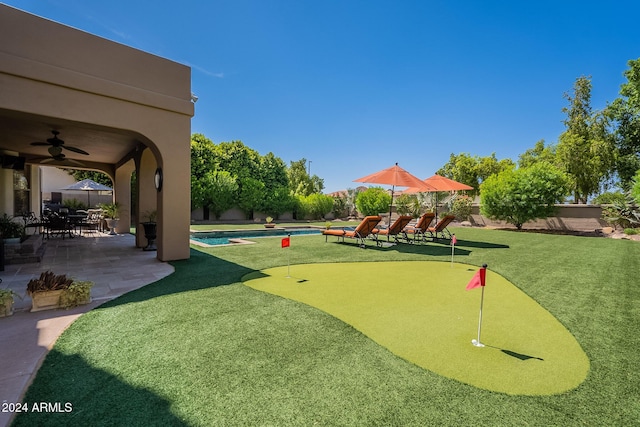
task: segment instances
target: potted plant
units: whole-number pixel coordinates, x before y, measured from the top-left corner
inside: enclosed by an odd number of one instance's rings
[[[5,289],[0,289],[0,317],[4,317],[11,316],[13,312],[14,297],[22,298],[12,290],[7,288]]]
[[[265,228],[273,228],[275,227],[275,223],[273,223],[273,218],[269,216],[265,218],[266,224],[264,224]]]
[[[144,229],[145,237],[147,239],[148,243],[146,247],[142,250],[149,251],[153,251],[157,250],[155,242],[157,235],[157,222],[156,224],[157,210],[153,210],[151,211],[146,211],[143,215],[145,221],[141,223]]]
[[[64,275],[56,275],[50,271],[46,271],[41,274],[39,278],[30,280],[27,286],[27,293],[32,299],[32,312],[58,308],[67,308],[82,304],[87,304],[91,301],[90,290],[94,282],[86,281],[76,281]]]
[[[116,235],[115,229],[117,226],[119,219],[119,212],[121,208],[120,203],[116,202],[101,204],[99,206],[102,210],[108,227],[110,230],[110,235]]]
[[[13,217],[9,216],[5,213],[0,217],[0,234],[5,243],[20,243],[21,238],[25,235],[25,229],[23,225],[15,221],[13,221]]]

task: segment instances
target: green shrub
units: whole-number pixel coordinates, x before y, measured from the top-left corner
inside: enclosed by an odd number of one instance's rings
[[[307,196],[298,196],[299,205],[298,212],[302,217],[312,219],[320,219],[333,210],[334,199],[330,196],[317,193],[314,193]]]
[[[634,228],[626,228],[625,230],[624,228],[624,233],[628,235],[635,235],[640,234],[640,229]]]
[[[515,170],[506,170],[497,174],[489,177],[481,184],[481,210],[482,214],[492,219],[503,220],[521,229],[523,224],[534,219],[543,218],[553,215],[556,210],[555,204],[563,200],[568,193],[568,181],[566,175],[553,166],[544,162],[540,162],[528,167]]]
[[[388,212],[391,201],[391,196],[385,190],[380,187],[372,187],[359,193],[356,198],[356,205],[359,212],[365,216],[374,215],[378,215],[379,213]]]
[[[453,202],[451,206],[451,214],[455,215],[457,220],[461,221],[465,221],[469,219],[472,211],[472,207],[473,199],[468,196],[464,195],[462,196],[458,196]]]
[[[332,211],[337,219],[338,218],[348,216],[347,198],[343,196],[334,196],[333,199],[333,207]]]
[[[631,194],[634,198],[637,204],[640,204],[640,171],[639,169],[633,179],[633,183],[631,189]]]
[[[396,211],[401,215],[411,215],[415,217],[419,216],[420,210],[420,203],[417,196],[414,194],[401,194],[395,201]]]
[[[79,210],[85,210],[87,209],[87,205],[80,201],[74,198],[66,200],[63,203],[63,207],[65,207],[69,209],[74,211]]]
[[[592,200],[592,203],[600,205],[605,204],[613,204],[617,202],[625,202],[625,195],[619,191],[615,192],[607,192],[599,195]]]
[[[8,216],[5,212],[0,218],[0,238],[6,239],[11,238],[16,238],[24,236],[24,226],[21,224],[13,220],[13,217]]]
[[[621,202],[617,201],[614,204],[603,209],[602,215],[604,219],[615,227],[620,227],[624,229],[628,228],[632,228],[640,226],[640,210],[633,196],[628,192],[625,197],[625,200]]]

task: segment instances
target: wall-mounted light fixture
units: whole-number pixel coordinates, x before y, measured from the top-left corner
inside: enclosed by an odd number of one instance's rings
[[[159,192],[161,191],[163,183],[163,174],[162,169],[158,167],[155,172],[154,178],[154,182],[156,190]]]

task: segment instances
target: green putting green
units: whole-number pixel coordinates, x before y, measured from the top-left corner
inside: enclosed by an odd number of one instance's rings
[[[454,262],[400,262],[309,264],[274,268],[246,275],[242,280],[250,287],[315,307],[345,322],[397,355],[423,368],[477,387],[513,395],[551,395],[565,392],[575,388],[585,380],[589,370],[589,360],[575,338],[556,318],[503,277],[488,270],[485,287],[481,341],[486,347],[476,347],[470,342],[477,337],[481,292],[481,287],[466,292],[465,287],[479,268]]]

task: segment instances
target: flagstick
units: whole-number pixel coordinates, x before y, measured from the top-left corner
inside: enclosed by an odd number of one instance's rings
[[[290,245],[287,249],[288,259],[288,265],[287,274],[287,278],[290,278]],[[290,234],[289,234],[287,236],[290,240]]]
[[[472,344],[476,346],[477,347],[484,347],[485,345],[481,343],[480,338],[481,333],[482,317],[482,313],[484,294],[484,285],[482,288],[480,310],[479,318],[478,331],[478,336],[477,340],[472,340]]]
[[[455,241],[455,233],[452,237],[451,244],[452,249],[451,254],[451,267],[453,267],[454,259]]]
[[[482,289],[481,294],[481,300],[479,316],[478,333],[477,341],[476,339],[472,340],[472,344],[477,347],[484,347],[485,345],[481,343],[480,338],[481,333],[482,317],[483,304],[484,296],[484,292],[485,286],[481,286]],[[486,269],[487,265],[485,263],[482,268]]]

